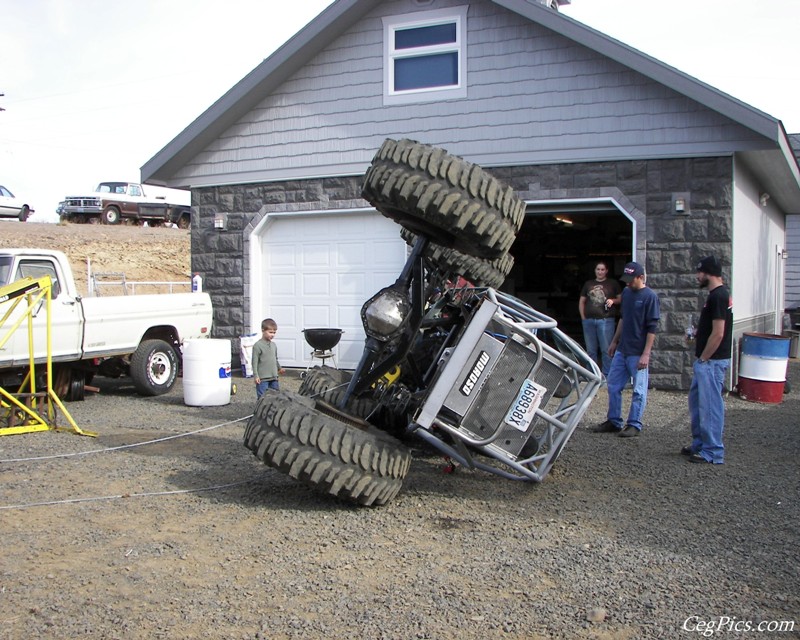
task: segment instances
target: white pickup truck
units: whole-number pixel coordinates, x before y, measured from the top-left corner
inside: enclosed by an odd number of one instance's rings
[[[58,393],[68,400],[83,400],[85,384],[89,384],[95,374],[113,377],[130,375],[137,391],[143,395],[154,396],[168,392],[174,386],[181,364],[181,346],[186,340],[210,337],[213,313],[209,294],[185,293],[99,297],[84,297],[78,294],[69,261],[61,251],[37,249],[0,249],[0,288],[27,277],[38,279],[48,275],[52,282],[52,298],[50,314],[54,377],[59,383]],[[0,302],[0,342],[10,334],[9,338],[0,348],[0,386],[4,387],[21,381],[28,372],[30,351],[26,321],[11,333],[15,322],[29,306],[18,303],[11,316],[4,320],[14,299]],[[35,363],[39,366],[47,361],[46,332],[47,315],[43,298],[34,309],[33,340]]]
[[[161,188],[129,182],[100,182],[92,194],[67,196],[58,206],[56,210],[63,222],[117,224],[124,220],[131,222],[148,222],[152,224],[172,223],[183,229],[189,228],[191,221],[190,191]]]

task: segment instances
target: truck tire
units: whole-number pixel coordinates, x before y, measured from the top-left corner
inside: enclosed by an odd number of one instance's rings
[[[121,220],[121,216],[119,208],[115,206],[111,205],[111,206],[106,207],[102,214],[102,223],[110,225],[115,225],[119,224]]]
[[[260,460],[319,492],[364,506],[378,506],[386,504],[397,495],[408,472],[411,460],[411,453],[394,438],[373,427],[359,428],[323,413],[315,408],[312,400],[289,392],[269,390],[259,401],[244,433],[244,445]]]
[[[30,211],[28,205],[23,205],[18,216],[18,220],[21,222],[25,222],[29,219]]]
[[[86,382],[84,372],[75,370],[73,369],[69,384],[69,388],[65,399],[70,402],[77,401],[83,401],[85,398],[85,386]]]
[[[191,219],[189,214],[184,214],[178,219],[177,224],[178,228],[183,229],[189,229],[191,225]]]
[[[498,258],[508,251],[522,224],[525,212],[525,203],[516,196],[511,188],[503,185],[480,167],[455,156],[449,155],[445,150],[405,139],[397,141],[388,138],[378,151],[365,175],[362,187],[362,196],[384,215],[396,221],[404,227],[445,247],[455,248],[464,253],[486,258]]]
[[[154,339],[142,341],[131,358],[130,365],[130,376],[138,393],[147,396],[157,396],[169,392],[174,386],[178,371],[178,358],[174,348],[163,340]]]
[[[486,287],[499,288],[503,283],[513,267],[514,257],[507,253],[496,259],[490,260],[465,254],[455,249],[440,246],[432,242],[428,242],[423,252],[423,257],[433,266],[443,272],[461,276],[477,287]],[[401,232],[401,236],[409,245],[413,246],[417,239],[416,235],[404,228]]]

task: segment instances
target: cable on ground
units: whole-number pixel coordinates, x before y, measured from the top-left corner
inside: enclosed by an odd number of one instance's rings
[[[225,489],[250,483],[250,480],[233,483],[193,489],[175,490],[171,491],[149,492],[80,498],[66,499],[62,500],[0,506],[0,510],[5,510],[24,509],[34,507],[81,503],[85,502],[106,501],[127,498],[134,498],[162,496],[210,491]]]
[[[86,451],[25,458],[16,458],[0,460],[0,464],[16,463],[84,456],[99,453],[104,453],[132,448],[166,441],[197,434],[227,426],[249,419],[253,414],[244,417],[223,423],[179,434],[176,434],[152,440],[106,448]]]

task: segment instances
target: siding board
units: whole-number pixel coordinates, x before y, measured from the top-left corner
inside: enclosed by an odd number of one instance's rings
[[[245,174],[269,181],[300,174],[315,175],[340,161],[347,167],[365,167],[385,136],[406,136],[445,146],[451,151],[491,166],[557,161],[578,162],[601,158],[638,158],[727,153],[743,148],[757,148],[763,141],[753,132],[626,67],[495,4],[479,0],[470,3],[467,28],[468,54],[467,99],[384,107],[383,102],[382,16],[409,13],[407,2],[383,2],[328,45],[247,114],[181,168],[175,181],[198,185],[215,183],[219,177]],[[457,0],[442,0],[436,7],[461,5]]]
[[[785,274],[785,299],[787,308],[795,308],[800,307],[800,259],[797,258],[800,256],[800,215],[788,215],[786,218],[786,249],[790,259],[786,261]]]

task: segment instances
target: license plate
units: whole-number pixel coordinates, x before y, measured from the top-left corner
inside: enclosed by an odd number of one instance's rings
[[[512,427],[521,431],[526,432],[532,421],[536,410],[540,405],[543,396],[546,388],[526,378],[518,395],[505,418],[504,422]]]

